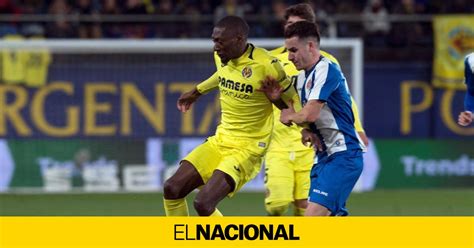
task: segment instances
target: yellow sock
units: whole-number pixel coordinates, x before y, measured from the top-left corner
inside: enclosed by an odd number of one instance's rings
[[[181,198],[181,199],[172,200],[164,199],[164,207],[166,215],[167,216],[189,216],[188,206],[185,198]]]
[[[211,217],[223,217],[222,213],[216,208],[214,212],[209,216]]]
[[[303,208],[294,207],[294,215],[297,216],[304,216],[305,212],[305,210],[307,209]]]

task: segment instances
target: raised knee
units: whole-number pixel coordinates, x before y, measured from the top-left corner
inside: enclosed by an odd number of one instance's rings
[[[287,211],[289,206],[289,203],[280,203],[276,204],[274,203],[270,203],[265,205],[266,211],[269,216],[280,216],[284,215]]]
[[[185,197],[181,195],[180,192],[181,191],[179,185],[172,180],[169,179],[165,181],[163,188],[164,198],[167,199],[177,199]]]
[[[213,212],[215,210],[215,206],[213,206],[206,201],[201,199],[196,198],[194,201],[194,207],[197,212],[200,216],[210,216]]]

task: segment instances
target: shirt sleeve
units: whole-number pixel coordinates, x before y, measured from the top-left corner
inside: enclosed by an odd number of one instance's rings
[[[308,100],[318,100],[327,101],[332,92],[336,90],[339,85],[338,77],[333,76],[328,72],[330,72],[329,63],[325,61],[321,61],[316,67],[314,72],[308,76],[312,78],[306,78],[312,82],[308,81],[306,85],[311,84],[310,94],[309,95]]]
[[[292,101],[295,109],[297,111],[301,109],[301,103],[298,95],[296,91],[295,87],[292,87],[292,84],[290,79],[286,74],[284,69],[280,62],[277,58],[276,58],[271,61],[271,65],[269,70],[272,77],[276,78],[280,85],[283,89],[282,98],[285,103],[289,103],[289,101]]]
[[[211,91],[217,88],[219,84],[218,75],[216,71],[214,74],[204,81],[197,85],[197,87],[196,87],[199,93],[204,94],[206,94]]]
[[[277,79],[281,86],[285,89],[291,86],[291,82],[287,75],[286,74],[282,65],[278,59],[276,58],[274,58],[271,62],[269,70],[269,74],[273,77]]]

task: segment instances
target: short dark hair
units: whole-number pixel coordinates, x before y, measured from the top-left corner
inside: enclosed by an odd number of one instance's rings
[[[308,38],[315,38],[317,41],[319,45],[320,41],[320,35],[318,25],[314,23],[306,21],[301,21],[294,23],[289,26],[285,29],[284,36],[287,39],[294,37],[297,37],[301,39]]]
[[[284,17],[286,22],[290,16],[297,16],[309,22],[311,22],[315,23],[316,21],[316,16],[314,11],[310,4],[306,3],[298,3],[300,4],[296,4],[289,7],[285,10],[285,14]]]
[[[237,16],[226,16],[220,20],[216,23],[215,27],[226,28],[226,29],[235,31],[237,34],[241,34],[246,37],[248,36],[249,32],[249,26],[246,21],[242,18]]]

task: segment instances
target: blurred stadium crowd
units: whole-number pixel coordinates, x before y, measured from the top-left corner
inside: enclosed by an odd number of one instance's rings
[[[9,34],[19,34],[27,37],[32,35],[50,38],[208,38],[214,22],[226,15],[236,15],[244,17],[251,26],[251,37],[281,37],[284,11],[287,6],[303,1],[286,0],[133,0],[0,0],[0,37]],[[339,37],[363,37],[369,49],[367,59],[402,58],[409,56],[425,59],[431,59],[433,43],[431,21],[434,14],[467,13],[474,13],[474,7],[469,0],[454,0],[450,1],[440,0],[368,0],[364,1],[354,0],[337,1],[333,0],[308,1],[315,9],[324,36]],[[403,47],[405,52],[386,55],[387,48],[396,48]]]

